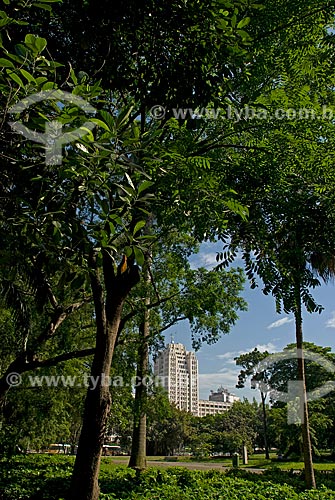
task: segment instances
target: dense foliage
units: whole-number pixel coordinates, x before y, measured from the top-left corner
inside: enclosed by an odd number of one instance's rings
[[[170,468],[166,470],[154,469],[149,469],[139,477],[134,470],[119,468],[113,468],[112,473],[107,467],[108,460],[104,459],[100,476],[101,493],[98,499],[151,500],[155,498],[163,500],[239,500],[242,496],[246,500],[333,500],[335,492],[335,473],[325,475],[319,474],[320,491],[305,492],[301,475],[273,470],[260,475],[251,474],[243,471],[231,471],[227,473],[213,470],[205,472],[199,471],[192,471],[177,467]],[[17,457],[7,464],[0,462],[0,488],[3,500],[63,500],[68,485],[72,467],[73,459],[68,457],[61,457],[37,456]]]
[[[310,312],[322,310],[309,291],[321,283],[315,274],[327,279],[334,271],[334,177],[333,173],[334,123],[329,114],[334,112],[333,3],[316,0],[289,2],[266,0],[260,5],[244,0],[122,2],[117,6],[108,2],[35,0],[21,1],[4,0],[0,16],[1,115],[0,138],[2,146],[0,180],[2,217],[0,221],[1,252],[2,324],[10,311],[15,322],[1,337],[5,338],[0,384],[0,398],[4,406],[4,436],[15,439],[15,421],[25,420],[19,439],[44,428],[40,441],[57,436],[51,430],[58,414],[63,436],[71,434],[63,413],[69,394],[58,397],[52,389],[37,395],[35,409],[26,411],[30,391],[8,395],[8,374],[46,368],[59,362],[94,354],[84,365],[100,384],[88,388],[72,487],[72,498],[98,500],[97,481],[103,437],[111,404],[110,389],[101,380],[114,372],[115,350],[123,332],[149,331],[137,341],[144,353],[148,338],[168,327],[168,317],[175,322],[186,317],[191,322],[194,343],[215,340],[237,320],[236,310],[245,307],[238,295],[243,280],[238,272],[212,274],[206,271],[186,269],[170,284],[161,276],[166,289],[179,292],[178,306],[162,298],[149,262],[156,257],[162,261],[162,239],[174,232],[200,241],[221,239],[228,244],[218,259],[229,265],[242,247],[248,277],[255,287],[257,275],[263,282],[265,293],[273,293],[278,307],[295,314],[297,348],[302,347],[302,305]],[[66,90],[71,97],[63,103],[59,92],[46,102],[36,102],[20,118],[36,132],[55,122],[70,134],[73,143],[65,148],[62,163],[54,145],[46,144],[47,166],[41,145],[23,139],[9,128],[10,106],[40,90]],[[258,430],[253,427],[257,405],[240,404],[215,421],[215,430],[229,452],[246,444],[251,448],[257,440]],[[232,106],[246,113],[235,120],[224,115],[195,121],[192,110],[181,119],[170,119],[173,107]],[[306,395],[302,427],[307,481],[315,487]],[[79,95],[95,106],[94,132],[87,129],[86,117],[73,98]],[[161,120],[148,112],[153,103],[168,108]],[[89,329],[86,337],[82,321],[75,329],[79,311],[87,314]],[[46,426],[36,406],[46,410],[48,397],[52,400]],[[228,307],[218,292],[228,275],[231,280],[225,290]],[[292,117],[292,110],[308,109],[315,115]],[[299,379],[305,381],[303,360],[298,361]],[[80,371],[83,366],[68,364],[69,373]],[[148,322],[155,297],[160,304]],[[73,404],[69,414],[81,425]],[[249,118],[245,109],[264,112]],[[156,447],[158,426],[151,422]],[[329,419],[314,428],[324,432]],[[130,315],[134,321],[128,329],[123,328]],[[73,133],[76,127],[83,132],[79,138]],[[285,116],[275,115],[280,107]]]

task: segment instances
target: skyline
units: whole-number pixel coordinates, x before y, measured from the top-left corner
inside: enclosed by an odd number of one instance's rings
[[[196,353],[199,363],[199,398],[208,399],[211,390],[215,391],[221,385],[240,398],[247,397],[250,401],[255,396],[257,400],[259,391],[250,389],[250,381],[247,380],[245,389],[236,389],[237,378],[240,370],[236,365],[233,358],[250,351],[257,347],[260,351],[279,352],[288,344],[295,342],[295,334],[294,319],[292,314],[277,314],[275,308],[275,302],[272,296],[265,296],[261,290],[261,281],[258,288],[252,290],[247,280],[242,295],[248,305],[248,310],[239,312],[239,319],[227,335],[222,335],[219,341],[211,345],[204,344]],[[325,308],[321,314],[303,312],[303,322],[304,340],[318,345],[331,347],[335,352],[335,297],[333,284],[327,284],[312,290],[312,296]],[[198,254],[192,256],[190,260],[192,267],[205,267],[210,270],[217,265],[216,258],[216,252],[221,250],[222,243],[203,243]],[[183,343],[187,350],[192,350],[190,329],[186,320],[166,331],[165,337],[166,343],[170,343],[172,334],[175,342]],[[243,267],[242,259],[236,259],[234,267]]]

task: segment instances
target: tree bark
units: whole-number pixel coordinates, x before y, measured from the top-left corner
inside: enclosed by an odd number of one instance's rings
[[[134,423],[133,429],[131,454],[128,466],[140,471],[145,469],[147,465],[146,456],[146,417],[147,395],[147,380],[149,360],[149,353],[148,340],[150,333],[150,322],[149,313],[150,299],[149,288],[146,289],[145,308],[143,314],[143,320],[139,330],[140,336],[139,357],[137,367],[137,372],[135,392],[135,400]],[[150,257],[146,255],[146,260],[144,272],[144,280],[148,288],[150,282],[150,275],[149,271]]]
[[[302,405],[302,422],[301,426],[302,430],[303,450],[305,471],[305,481],[308,489],[316,489],[316,484],[313,466],[311,438],[310,434],[307,396],[303,348],[302,312],[301,304],[300,286],[296,285],[296,308],[295,315],[296,337],[297,356],[298,368],[298,377],[301,382],[302,380],[302,388],[303,388],[301,396],[303,400],[300,400],[300,405]]]
[[[124,302],[131,289],[139,280],[138,267],[132,264],[128,266],[126,259],[120,264],[117,275],[114,275],[113,264],[109,256],[104,255],[104,277],[106,293],[106,297],[104,302],[104,291],[100,281],[96,265],[96,260],[92,258],[91,284],[94,300],[97,330],[96,337],[96,349],[91,370],[91,376],[84,407],[83,423],[71,484],[69,500],[98,500],[99,494],[98,478],[100,467],[101,453],[105,435],[106,424],[111,402],[109,384],[110,368],[119,329]]]
[[[147,467],[146,456],[146,410],[147,398],[146,375],[148,371],[148,346],[147,341],[144,341],[140,347],[140,356],[137,369],[137,382],[135,390],[135,398],[134,423],[132,437],[132,441],[131,454],[129,462],[129,466],[137,470],[143,470]]]

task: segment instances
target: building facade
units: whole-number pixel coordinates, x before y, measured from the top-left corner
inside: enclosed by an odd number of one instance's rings
[[[210,395],[209,396],[209,401],[223,402],[228,403],[232,403],[236,401],[240,401],[238,397],[231,393],[226,389],[221,386],[220,386],[216,392],[212,391]]]
[[[209,396],[209,400],[199,400],[198,405],[198,415],[201,417],[208,415],[213,415],[227,411],[235,401],[239,401],[239,398],[221,386],[215,393],[213,390]]]
[[[177,406],[181,410],[187,411],[197,416],[198,412],[199,389],[198,378],[198,361],[194,352],[188,352],[183,344],[171,342],[164,350],[160,352],[154,364],[154,372],[155,376],[159,377],[162,385],[168,393],[169,400]]]
[[[228,410],[231,406],[231,403],[219,401],[203,400],[199,400],[198,405],[198,415],[199,417],[203,417],[207,415],[213,415],[221,413],[223,413]]]
[[[194,352],[188,352],[183,344],[171,342],[166,348],[158,354],[154,364],[154,375],[159,378],[161,384],[167,392],[169,397],[170,402],[174,403],[178,409],[192,413],[193,415],[202,417],[208,415],[212,415],[225,412],[230,408],[234,401],[239,401],[238,397],[230,393],[221,386],[216,392],[212,391],[208,400],[199,400],[199,390],[198,361]]]

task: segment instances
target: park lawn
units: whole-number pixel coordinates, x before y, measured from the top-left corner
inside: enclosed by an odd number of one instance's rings
[[[278,468],[282,470],[300,470],[304,469],[304,463],[301,461],[277,461],[276,456],[278,455],[274,454],[270,454],[270,458],[268,461],[263,454],[254,454],[249,456],[247,465],[243,465],[241,459],[240,460],[239,468],[244,469],[267,469]],[[232,467],[232,458],[213,458],[199,461],[192,459],[188,456],[178,456],[178,462],[188,462],[194,464],[198,463],[215,464],[220,464],[224,467]],[[129,460],[129,456],[117,456],[113,457],[102,457],[102,469],[107,469],[109,468],[127,466]],[[320,463],[314,462],[313,465],[315,470],[324,471],[330,471],[335,470],[335,462],[330,460]],[[166,461],[164,456],[148,456],[146,461],[155,462]],[[150,463],[150,466],[154,467],[156,466]]]
[[[275,463],[275,466],[281,469],[282,470],[300,470],[304,469],[304,463],[302,462],[283,462],[281,463]],[[314,470],[325,471],[330,471],[335,470],[335,464],[334,462],[324,463],[315,463],[314,461],[313,466]],[[272,466],[274,465],[273,463]]]
[[[239,464],[241,468],[258,468],[265,469],[278,468],[282,470],[300,470],[304,469],[304,465],[303,461],[280,461],[276,460],[276,454],[270,454],[270,460],[265,459],[265,455],[260,454],[249,455],[248,465]],[[329,459],[320,463],[313,461],[313,469],[321,471],[328,471],[335,470],[335,462]]]

